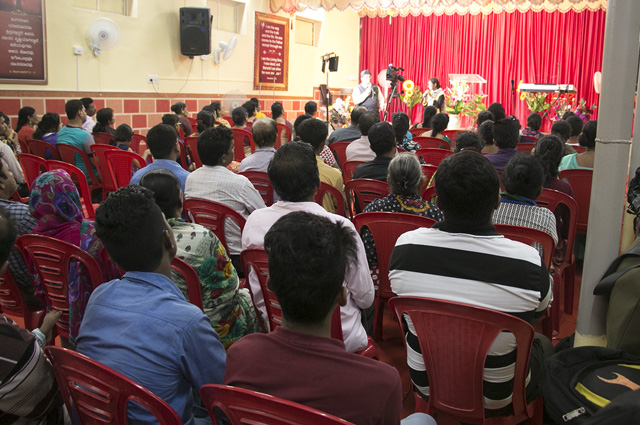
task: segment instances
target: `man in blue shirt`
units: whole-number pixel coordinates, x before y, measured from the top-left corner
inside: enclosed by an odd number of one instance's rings
[[[194,402],[192,393],[205,384],[222,382],[225,367],[226,353],[207,317],[199,308],[187,302],[178,288],[171,280],[171,262],[176,252],[176,245],[172,231],[154,200],[152,191],[136,185],[130,185],[110,194],[96,211],[96,232],[113,261],[127,272],[122,278],[105,283],[94,290],[87,305],[77,340],[77,351],[90,357],[127,376],[165,400],[178,414],[185,425],[211,423],[205,412],[202,418],[194,418]],[[154,424],[158,421],[141,406],[131,404],[129,410],[129,422],[139,424]]]
[[[67,125],[60,129],[57,138],[57,143],[71,145],[83,150],[89,157],[93,167],[92,153],[90,147],[95,143],[92,135],[83,130],[83,124],[85,123],[87,116],[82,100],[73,99],[65,103],[65,112],[69,120]],[[79,154],[76,154],[74,158],[75,166],[79,168],[89,178],[85,164]]]
[[[158,124],[149,130],[147,134],[147,144],[154,158],[154,162],[137,171],[132,177],[130,183],[138,185],[143,175],[152,170],[159,169],[166,169],[170,171],[177,177],[180,182],[183,193],[185,189],[185,183],[189,172],[183,169],[177,161],[180,157],[180,151],[179,142],[174,128],[166,124]]]

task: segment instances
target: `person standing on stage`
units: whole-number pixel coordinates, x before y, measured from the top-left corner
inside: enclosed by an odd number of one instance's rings
[[[433,106],[440,112],[444,112],[444,107],[445,99],[444,90],[440,86],[439,80],[436,78],[430,78],[428,83],[429,89],[424,92],[422,100],[424,106]]]
[[[385,109],[385,100],[384,96],[377,85],[371,85],[371,74],[369,70],[363,70],[361,73],[361,84],[355,87],[352,95],[353,101],[355,105],[364,107],[371,112],[377,112]]]

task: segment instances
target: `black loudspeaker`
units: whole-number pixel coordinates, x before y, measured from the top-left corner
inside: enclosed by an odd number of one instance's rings
[[[334,72],[338,71],[338,64],[339,58],[338,56],[334,56],[334,57],[329,58],[329,70],[330,72]]]
[[[190,57],[211,54],[211,24],[212,20],[210,8],[197,8],[185,7],[180,9],[180,42],[181,54]]]

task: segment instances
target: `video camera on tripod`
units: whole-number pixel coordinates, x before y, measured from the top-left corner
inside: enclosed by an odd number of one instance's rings
[[[399,74],[399,71],[403,71],[405,70],[401,67],[394,67],[393,64],[389,64],[386,73],[386,80],[391,82],[391,85],[395,85],[398,81],[402,82],[406,79],[405,78],[402,74]]]

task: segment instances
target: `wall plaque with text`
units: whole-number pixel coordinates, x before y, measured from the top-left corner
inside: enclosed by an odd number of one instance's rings
[[[288,90],[288,63],[289,41],[289,18],[255,12],[255,19],[254,73],[254,89],[264,89]]]

